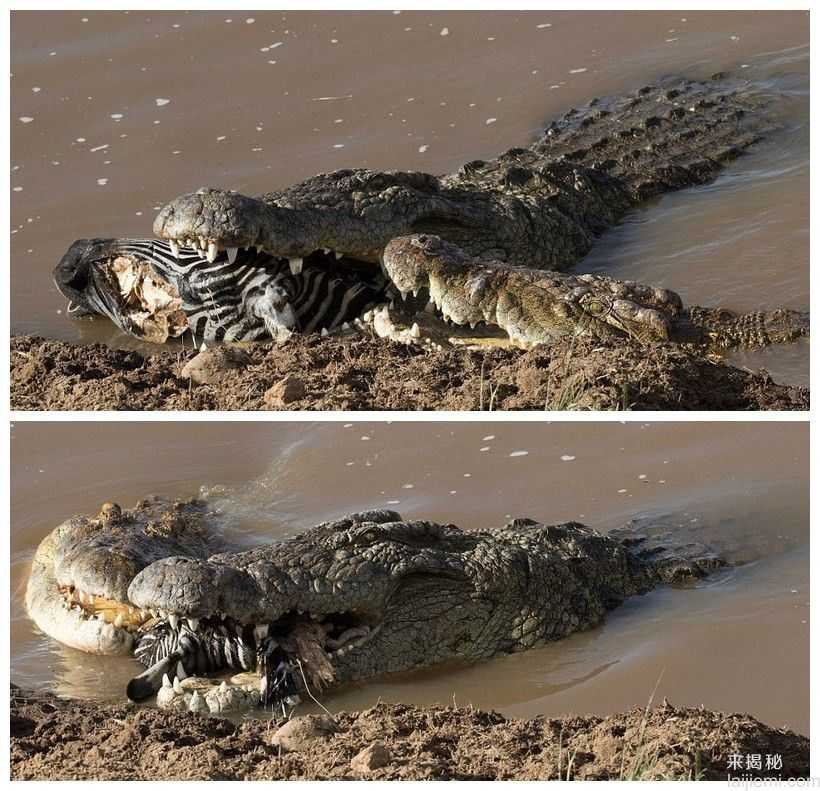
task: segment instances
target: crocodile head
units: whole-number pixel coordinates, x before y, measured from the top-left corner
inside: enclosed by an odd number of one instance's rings
[[[144,568],[128,587],[128,600],[139,609],[159,612],[160,619],[137,644],[136,651],[148,670],[129,685],[129,696],[140,699],[158,691],[164,673],[200,674],[226,666],[224,657],[231,657],[231,667],[246,669],[256,666],[262,677],[262,703],[278,702],[284,689],[317,691],[327,686],[455,658],[470,659],[475,651],[484,652],[487,646],[475,637],[493,619],[470,601],[486,572],[477,567],[471,571],[465,559],[478,540],[453,527],[426,522],[404,522],[396,512],[377,510],[318,526],[295,538],[240,553],[225,553],[208,558],[170,557]],[[463,617],[453,619],[450,614],[461,611]]]
[[[133,606],[127,595],[128,586],[139,572],[152,562],[172,554],[189,554],[203,556],[217,547],[214,540],[202,527],[203,505],[195,501],[171,504],[159,499],[145,500],[131,511],[124,511],[116,504],[106,502],[96,517],[75,517],[58,526],[42,541],[35,554],[26,593],[26,603],[29,614],[42,630],[62,643],[86,652],[100,654],[130,653],[138,632],[154,618],[150,612]]]
[[[645,343],[656,343],[670,339],[670,321],[682,311],[682,301],[676,293],[669,290],[592,274],[577,275],[512,266],[498,261],[475,261],[457,246],[437,236],[422,234],[393,239],[387,246],[384,259],[388,275],[400,293],[425,291],[444,317],[459,325],[484,323],[501,327],[513,341],[525,346],[550,343],[561,337],[580,334],[629,336]]]

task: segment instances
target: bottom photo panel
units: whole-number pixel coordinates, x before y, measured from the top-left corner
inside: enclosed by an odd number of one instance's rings
[[[809,564],[809,425],[801,422],[16,422],[11,429],[11,627],[10,750],[12,779],[172,780],[191,779],[729,780],[735,783],[809,777],[810,669]]]

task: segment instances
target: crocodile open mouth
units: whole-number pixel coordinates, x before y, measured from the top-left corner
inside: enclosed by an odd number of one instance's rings
[[[107,624],[117,629],[122,629],[135,635],[156,617],[148,610],[144,610],[98,595],[92,594],[71,585],[59,587],[63,602],[63,607],[70,611],[84,621],[96,620],[103,624]]]
[[[139,625],[134,654],[148,669],[128,683],[127,694],[133,700],[144,700],[157,693],[162,685],[172,685],[192,675],[200,676],[223,671],[256,671],[260,675],[258,704],[275,709],[296,705],[300,693],[317,694],[336,680],[334,661],[367,643],[379,630],[380,626],[369,619],[352,613],[334,613],[320,616],[292,611],[269,623],[242,623],[234,618],[215,615],[203,618],[184,618],[162,611],[149,611],[151,619]]]

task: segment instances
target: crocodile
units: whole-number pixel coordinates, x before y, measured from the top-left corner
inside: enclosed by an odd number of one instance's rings
[[[711,182],[724,166],[775,130],[770,95],[723,73],[707,81],[667,78],[624,96],[595,99],[555,120],[528,148],[512,148],[491,161],[473,160],[449,175],[359,169],[320,174],[288,188],[254,198],[223,189],[207,188],[176,198],[161,209],[153,225],[156,240],[107,239],[77,240],[55,268],[55,284],[69,300],[69,314],[105,314],[126,332],[153,342],[191,333],[196,341],[229,341],[287,337],[295,330],[368,332],[414,344],[423,336],[439,343],[480,343],[485,336],[524,347],[550,343],[569,334],[615,335],[650,342],[689,343],[715,350],[790,341],[808,334],[808,315],[800,311],[776,310],[738,316],[724,308],[683,307],[677,293],[593,274],[561,275],[589,252],[596,238],[631,211],[664,193]],[[317,272],[330,273],[336,296],[308,301]],[[414,278],[404,278],[409,249],[413,249]],[[441,275],[444,269],[459,272],[455,283]]]
[[[109,502],[96,517],[74,517],[56,528],[37,548],[25,598],[30,616],[47,635],[81,650],[104,654],[132,654],[147,668],[128,683],[127,695],[136,701],[156,696],[166,705],[184,705],[192,711],[221,711],[255,702],[285,712],[303,695],[384,674],[449,663],[471,663],[530,648],[594,626],[628,597],[645,593],[662,583],[679,584],[698,580],[726,562],[706,547],[627,526],[604,535],[576,522],[550,525],[518,518],[501,527],[472,532],[426,520],[405,520],[395,511],[376,509],[323,523],[290,538],[246,549],[228,548],[202,501],[170,502],[157,498],[141,502],[130,512]],[[196,686],[195,678],[227,669],[258,672],[255,684],[215,682],[211,687]]]

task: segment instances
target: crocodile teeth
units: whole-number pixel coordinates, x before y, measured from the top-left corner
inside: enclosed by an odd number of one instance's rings
[[[235,262],[238,252],[238,247],[227,247],[227,257],[230,264],[232,264]]]
[[[171,682],[167,673],[164,673],[162,679],[162,686],[166,688],[172,688],[172,686]]]
[[[187,623],[190,630],[195,632],[198,630],[199,622],[199,618],[188,618]]]
[[[338,251],[334,251],[335,258],[337,259],[337,260],[342,258],[344,254]]]
[[[114,621],[113,620],[113,625],[118,628],[122,627],[124,622],[124,618],[122,613],[118,613]]]
[[[212,263],[216,260],[218,254],[218,250],[217,245],[213,242],[209,242],[207,248],[207,252],[206,257],[209,262]]]
[[[261,642],[265,638],[268,636],[269,629],[269,625],[265,624],[257,624],[254,629],[254,636],[257,643]]]
[[[185,240],[185,246],[192,248],[192,249],[196,250],[197,246],[194,240],[193,240],[189,238]]]
[[[410,330],[410,334],[412,337],[419,338],[421,335],[419,324],[414,322]]]
[[[328,248],[322,248],[322,252],[326,255],[330,254],[331,250]]]
[[[168,616],[168,620],[173,630],[177,630],[179,625],[179,619],[177,615],[169,612]]]
[[[220,685],[219,688],[220,691],[225,692],[228,690],[228,686],[226,682],[223,680]]]
[[[298,275],[302,272],[303,266],[303,258],[289,258],[289,264],[290,270],[293,275]]]
[[[321,330],[321,336],[324,337],[328,336],[330,334],[329,333],[326,327],[323,327]]]
[[[200,250],[205,251],[206,251],[208,247],[208,243],[207,242],[204,238],[200,238],[198,241],[199,246]]]
[[[179,679],[183,680],[188,677],[188,676],[181,661],[177,662],[176,674]]]
[[[412,293],[414,298],[418,296],[419,290],[420,289],[412,289]]]
[[[174,240],[169,240],[169,247],[174,257],[178,259],[180,251],[178,243]]]
[[[181,695],[183,691],[178,677],[175,676],[173,680],[172,686],[175,692]]]

